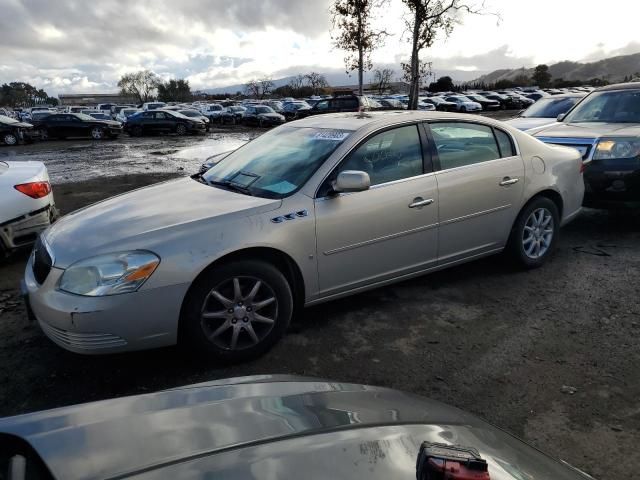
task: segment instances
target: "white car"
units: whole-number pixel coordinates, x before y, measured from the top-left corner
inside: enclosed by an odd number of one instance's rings
[[[201,107],[200,110],[201,113],[212,121],[219,118],[225,111],[225,108],[220,104],[209,104]]]
[[[431,103],[424,102],[422,98],[420,98],[418,104],[418,110],[425,111],[435,111],[436,109],[435,105]]]
[[[482,111],[482,105],[479,103],[473,101],[466,97],[462,95],[458,95],[454,96],[449,96],[445,98],[446,101],[451,102],[456,104],[456,111],[463,113],[470,112],[478,111]]]
[[[122,123],[126,123],[128,117],[143,110],[136,108],[122,108],[118,113],[115,118],[118,121]]]
[[[160,109],[164,108],[166,105],[167,107],[166,103],[162,102],[146,102],[142,104],[142,110],[145,111]]]
[[[46,166],[41,162],[31,161],[0,161],[0,226],[0,257],[20,247],[32,244],[43,230],[50,226],[57,216],[53,195]]]

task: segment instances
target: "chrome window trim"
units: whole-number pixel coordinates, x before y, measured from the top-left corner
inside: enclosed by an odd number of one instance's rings
[[[494,163],[509,160],[516,158],[522,158],[518,155],[514,155],[516,156],[504,157],[500,158],[481,162],[474,163],[467,165],[460,166],[447,169],[441,169],[435,172],[437,175],[441,174],[458,171],[475,167],[483,165],[490,165]]]
[[[364,192],[397,184],[424,178],[435,175],[436,172],[430,172],[419,175],[396,180],[379,184],[372,186],[368,189],[361,192],[340,192],[336,195],[327,196],[321,197],[317,197],[313,200],[318,201],[323,201],[332,200],[332,199]],[[324,183],[324,179],[322,183]]]

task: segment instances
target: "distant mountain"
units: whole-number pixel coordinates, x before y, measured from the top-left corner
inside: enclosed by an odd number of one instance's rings
[[[332,71],[318,71],[323,74],[330,86],[334,87],[339,86],[354,85],[357,81],[357,73],[350,76],[341,70],[336,70]],[[450,76],[456,82],[463,82],[471,80],[480,73],[486,73],[475,71],[471,72],[467,71],[457,70],[448,71],[444,70],[439,70],[435,72],[437,78],[444,76]],[[221,87],[203,89],[199,91],[209,94],[234,94],[239,91],[244,92],[244,84],[237,84]],[[291,75],[272,79],[276,88],[288,84],[295,75]],[[395,72],[395,77],[400,77],[401,67],[398,65],[381,65],[380,68],[392,68]],[[365,76],[364,80],[367,85],[373,78],[373,72],[368,72]],[[306,71],[302,71],[299,73],[306,73]]]
[[[626,76],[633,75],[640,71],[640,53],[618,56],[588,63],[583,63],[568,61],[564,61],[549,65],[549,71],[553,79],[560,78],[566,80],[581,80],[585,81],[595,78],[599,78],[604,79],[611,83],[615,83],[623,81]],[[496,70],[480,77],[473,81],[488,84],[492,84],[501,80],[508,80],[512,81],[517,77],[523,75],[530,77],[533,75],[534,68],[522,68],[518,69],[506,69]]]

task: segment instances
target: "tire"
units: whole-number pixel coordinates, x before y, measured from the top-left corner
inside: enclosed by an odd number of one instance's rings
[[[11,133],[7,133],[3,135],[2,139],[4,144],[7,145],[11,146],[19,144],[18,143],[18,138],[15,134]]]
[[[92,139],[95,140],[100,140],[104,139],[105,135],[104,129],[100,127],[93,127],[90,133]]]
[[[466,107],[462,106],[460,110],[462,114],[463,113],[466,113],[467,111]]]
[[[247,260],[240,260],[218,266],[208,271],[193,284],[188,293],[183,306],[181,318],[181,341],[204,357],[220,362],[229,363],[241,362],[255,358],[267,352],[284,334],[290,322],[293,311],[293,299],[291,288],[283,274],[272,265],[261,261]],[[209,318],[203,318],[203,312],[215,315]],[[253,292],[258,281],[260,283],[258,290]],[[237,279],[240,292],[235,291]],[[256,307],[260,303],[264,303],[262,307]]]
[[[48,132],[46,128],[41,128],[39,131],[39,139],[45,141],[49,139],[49,137]]]
[[[176,126],[176,134],[182,136],[186,134],[187,133],[187,129],[185,125],[180,123],[177,125]]]
[[[506,250],[509,255],[520,267],[527,269],[537,268],[544,264],[553,252],[557,243],[560,225],[558,207],[550,198],[540,196],[533,199],[522,209],[512,229]]]
[[[259,118],[261,119],[258,119],[258,127],[262,128],[264,127],[264,123],[263,119]]]

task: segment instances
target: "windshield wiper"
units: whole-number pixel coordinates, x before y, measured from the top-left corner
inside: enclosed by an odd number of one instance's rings
[[[205,180],[209,185],[215,186],[222,187],[231,191],[244,194],[246,195],[253,196],[253,194],[248,187],[245,187],[236,183],[227,180],[223,181]]]

